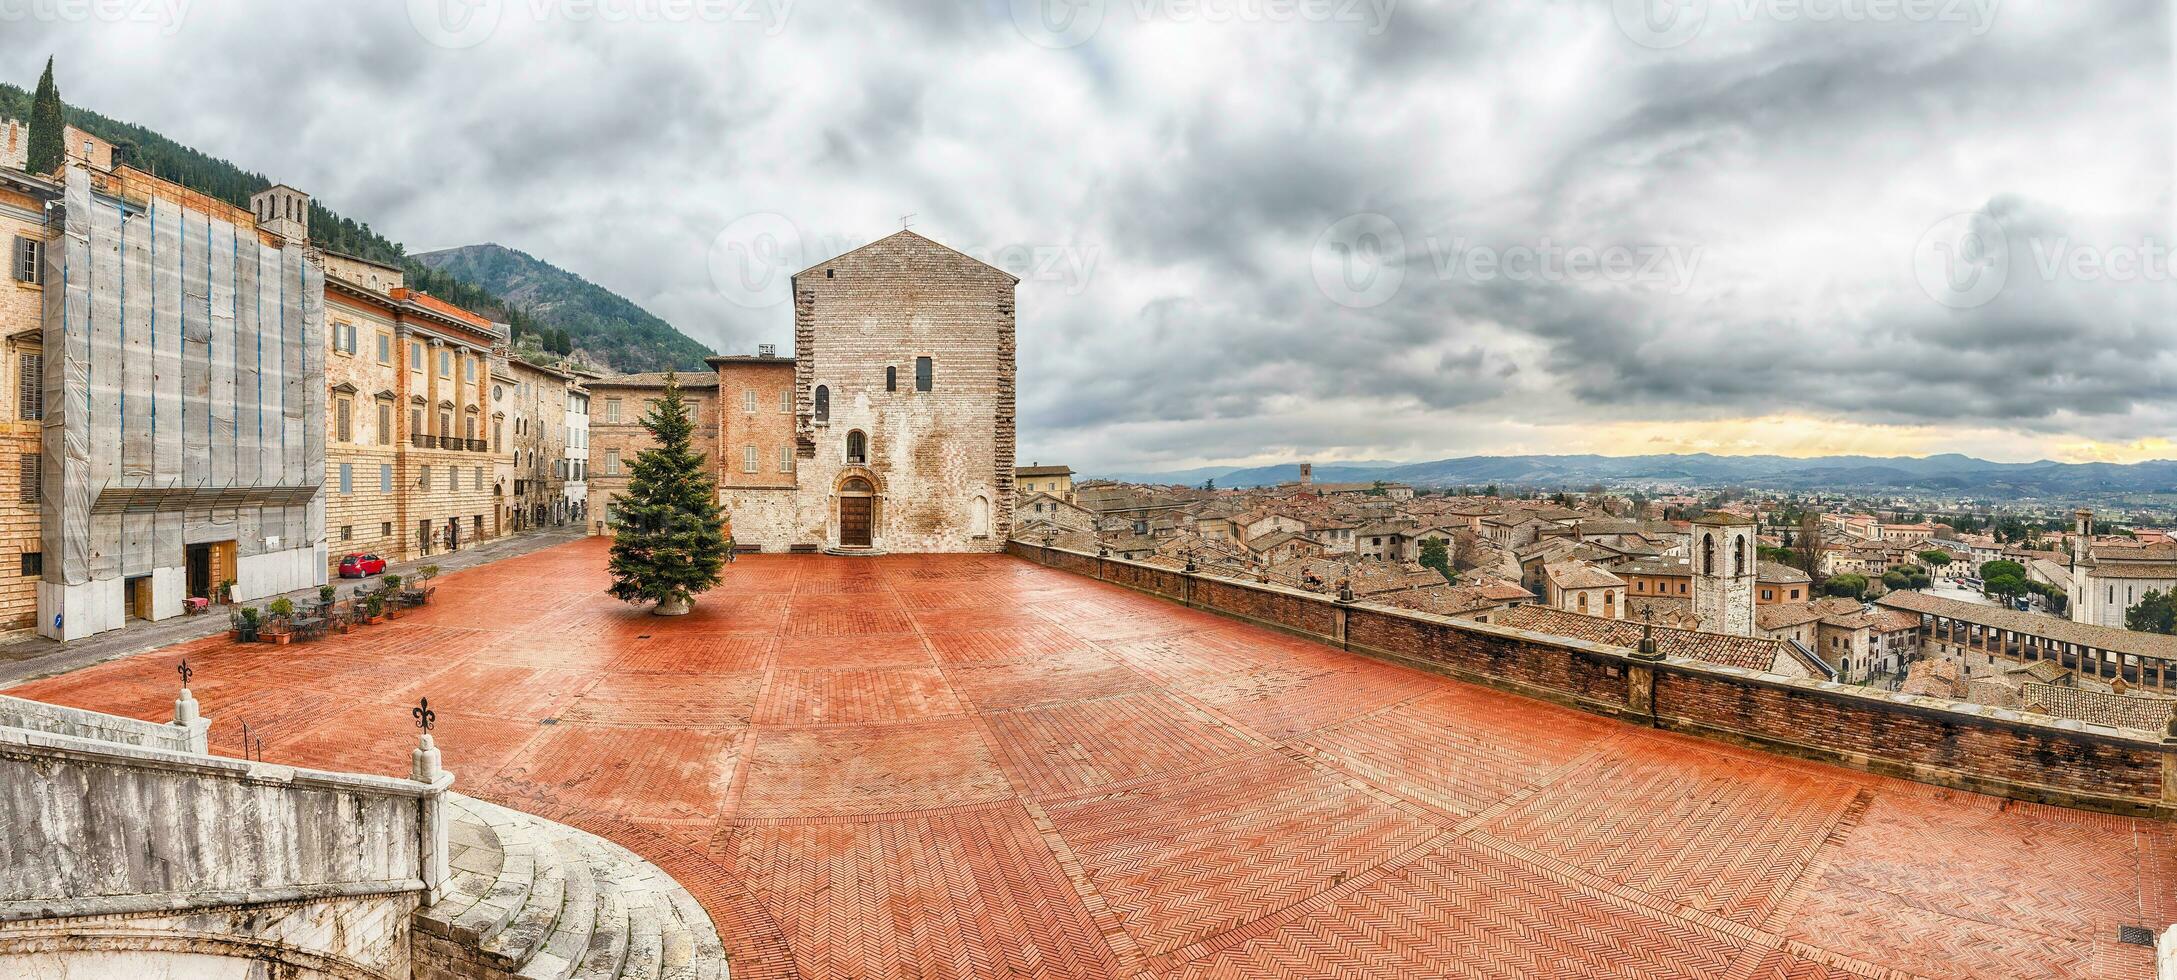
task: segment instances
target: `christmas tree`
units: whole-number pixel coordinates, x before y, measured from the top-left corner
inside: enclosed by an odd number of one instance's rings
[[[729,549],[713,480],[706,472],[706,460],[691,450],[692,423],[674,373],[667,371],[664,393],[641,421],[656,445],[640,452],[633,461],[628,490],[614,498],[616,537],[610,553],[611,594],[627,602],[652,602],[657,615],[680,615],[689,612],[695,595],[716,586]]]

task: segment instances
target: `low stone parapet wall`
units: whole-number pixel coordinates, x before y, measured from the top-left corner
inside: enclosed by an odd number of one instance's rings
[[[1628,649],[1327,596],[1301,590],[1202,575],[1015,540],[1007,550],[1025,559],[1403,664],[1638,723],[1939,785],[2086,809],[2166,817],[2177,812],[2177,747],[2152,734],[1953,701],[1749,671],[1675,657],[1647,661]]]

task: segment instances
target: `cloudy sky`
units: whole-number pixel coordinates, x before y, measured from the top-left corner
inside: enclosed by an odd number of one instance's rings
[[[491,240],[522,249],[620,292],[723,352],[791,342],[783,273],[903,225],[1020,274],[1022,457],[1108,472],[1296,459],[1411,459],[1507,452],[1970,453],[2003,460],[2177,458],[2177,291],[2167,250],[2177,216],[2168,0],[1619,0],[1425,4],[1411,0],[985,0],[843,3],[814,0],[0,0],[0,54],[26,87],[51,52],[68,101],[144,125],[297,186],[419,251]]]

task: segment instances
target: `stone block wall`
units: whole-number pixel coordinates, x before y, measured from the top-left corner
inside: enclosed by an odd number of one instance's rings
[[[2177,813],[2177,747],[2146,734],[1939,699],[1886,693],[1848,685],[1759,673],[1684,659],[1640,660],[1632,650],[1364,603],[1339,603],[1332,597],[1276,586],[1217,579],[1015,540],[1008,550],[1029,560],[1316,639],[1362,653],[1637,723],[1921,781],[2025,800],[2121,813],[2167,817]]]
[[[874,547],[899,552],[983,552],[1000,550],[1008,534],[1013,503],[1015,366],[1014,277],[911,232],[901,232],[808,269],[794,278],[797,429],[800,475],[799,525],[789,533],[798,543],[839,544],[838,492],[843,481],[859,476],[875,486]],[[866,462],[849,461],[846,449],[854,432],[866,439]],[[916,390],[919,358],[931,362],[931,390]],[[817,418],[814,397],[820,386],[828,393],[828,417]]]

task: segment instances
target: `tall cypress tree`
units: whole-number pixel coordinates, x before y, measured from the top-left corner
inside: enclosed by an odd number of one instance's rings
[[[664,393],[641,421],[656,445],[638,453],[632,464],[628,490],[614,498],[616,535],[610,554],[611,594],[626,602],[653,602],[658,615],[680,615],[689,612],[695,595],[716,586],[728,551],[714,480],[706,471],[706,459],[691,449],[693,426],[675,374],[668,370]]]
[[[28,124],[26,170],[34,174],[49,174],[59,169],[64,161],[64,129],[63,108],[54,77],[53,60],[50,56],[34,94]]]

